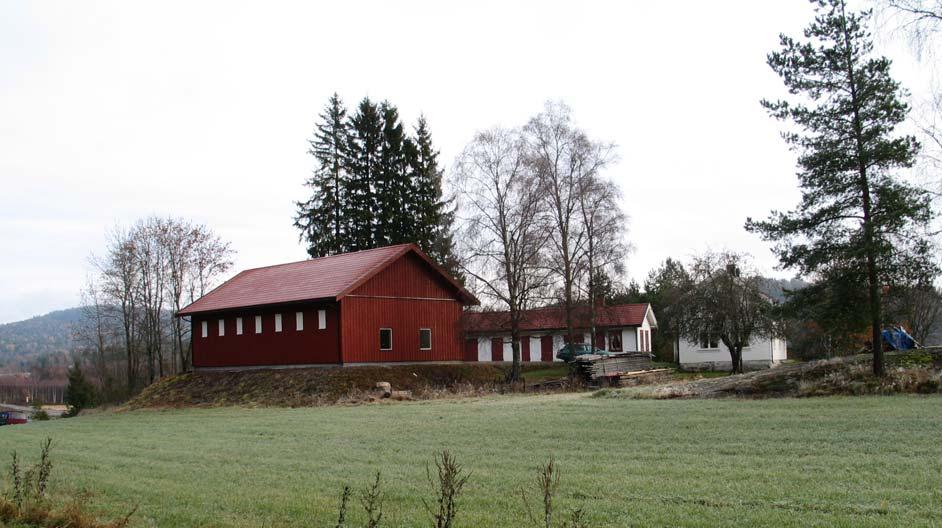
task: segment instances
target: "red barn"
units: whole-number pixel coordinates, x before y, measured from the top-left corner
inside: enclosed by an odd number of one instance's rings
[[[463,359],[461,318],[464,305],[478,304],[477,299],[413,244],[405,244],[247,270],[242,272],[180,311],[178,316],[191,316],[193,366],[197,368],[439,361],[458,361]]]

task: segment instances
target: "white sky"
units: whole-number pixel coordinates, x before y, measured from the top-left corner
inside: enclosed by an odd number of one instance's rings
[[[782,94],[782,84],[765,63],[765,54],[776,48],[780,31],[797,36],[811,16],[811,5],[797,0],[704,2],[329,2],[30,2],[0,1],[0,323],[76,305],[90,267],[88,255],[102,252],[107,230],[151,214],[189,217],[212,227],[238,251],[235,270],[305,258],[292,223],[295,201],[303,198],[313,159],[305,153],[316,117],[330,94],[337,90],[351,108],[364,95],[393,102],[409,125],[424,112],[447,169],[475,131],[495,125],[514,126],[538,112],[546,99],[562,99],[572,107],[578,124],[598,138],[618,143],[621,162],[609,172],[622,186],[635,251],[628,262],[629,275],[641,279],[666,256],[686,257],[709,248],[752,252],[759,268],[772,274],[775,262],[766,245],[742,229],[746,216],[764,217],[772,208],[787,209],[798,203],[793,156],[779,136],[780,125],[766,115],[758,100]],[[919,78],[903,45],[881,50],[897,60],[897,76],[915,93]]]

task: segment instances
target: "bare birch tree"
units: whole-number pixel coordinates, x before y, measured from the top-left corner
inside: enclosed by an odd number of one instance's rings
[[[93,329],[101,313],[113,314],[115,325],[121,329],[120,349],[124,352],[126,391],[133,395],[142,380],[149,383],[169,372],[185,371],[190,367],[189,320],[173,317],[184,306],[207,292],[232,265],[232,249],[208,228],[182,219],[152,217],[139,222],[130,230],[115,229],[111,235],[106,257],[92,260],[98,269],[98,275],[92,286],[98,299],[86,309],[86,325]]]
[[[127,231],[116,228],[110,234],[107,255],[104,259],[93,259],[96,263],[100,273],[101,290],[107,302],[118,309],[123,333],[123,347],[125,352],[127,393],[132,394],[135,390],[139,366],[138,347],[138,304],[137,287],[140,275],[140,267],[136,257],[135,241]]]
[[[597,175],[593,175],[580,180],[579,198],[579,211],[585,234],[585,291],[589,307],[588,319],[591,333],[594,340],[596,333],[596,308],[599,302],[597,281],[603,276],[618,278],[624,273],[625,263],[630,247],[626,241],[627,217],[620,205],[621,192],[616,184]]]
[[[903,37],[907,42],[915,58],[931,71],[925,96],[917,99],[914,104],[914,112],[908,117],[917,128],[922,146],[917,167],[921,177],[937,198],[942,194],[942,179],[939,174],[942,170],[942,86],[936,71],[942,36],[942,0],[875,0],[882,25],[891,35]]]
[[[597,177],[599,173],[612,159],[613,146],[594,141],[572,123],[570,108],[562,103],[546,102],[543,112],[531,119],[524,129],[528,152],[528,162],[539,186],[539,193],[545,201],[544,210],[551,233],[547,247],[547,262],[560,290],[560,299],[564,307],[569,342],[573,342],[575,333],[574,311],[578,302],[578,282],[586,270],[586,253],[588,236],[581,212],[581,191],[591,188],[587,180]]]
[[[550,232],[541,222],[545,202],[539,198],[537,181],[529,169],[526,157],[526,147],[519,131],[495,128],[477,134],[461,154],[456,163],[454,188],[458,190],[459,217],[463,222],[460,241],[463,258],[462,268],[480,293],[508,309],[513,362],[508,381],[518,381],[520,377],[520,326],[523,315],[542,294],[547,284],[547,272],[541,254]]]
[[[138,223],[133,232],[136,250],[135,257],[139,261],[140,279],[138,286],[140,305],[142,312],[142,336],[146,354],[148,383],[153,383],[155,379],[163,377],[164,309],[166,292],[167,262],[165,246],[162,242],[163,232],[166,226],[162,219],[153,217]]]
[[[102,393],[111,396],[115,394],[115,385],[120,372],[116,371],[114,353],[119,350],[120,330],[117,319],[116,307],[109,305],[106,297],[94,280],[90,279],[82,293],[82,321],[73,328],[73,338],[80,348],[80,352],[84,352],[92,366],[96,377],[101,386]]]

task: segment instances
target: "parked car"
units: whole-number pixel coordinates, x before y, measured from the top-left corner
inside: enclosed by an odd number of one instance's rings
[[[557,352],[556,357],[562,361],[569,362],[573,361],[576,357],[586,355],[593,354],[607,356],[611,354],[606,351],[587,344],[576,343],[574,344],[566,344]]]
[[[23,424],[28,423],[28,418],[25,413],[13,411],[4,411],[0,413],[0,426],[5,425]]]

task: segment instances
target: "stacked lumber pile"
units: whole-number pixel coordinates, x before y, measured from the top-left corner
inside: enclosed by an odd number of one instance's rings
[[[662,383],[668,382],[672,380],[673,369],[667,368],[645,370],[625,373],[619,376],[618,386],[624,387]]]
[[[651,357],[649,353],[630,352],[614,354],[608,356],[596,355],[585,355],[577,357],[572,364],[577,374],[581,375],[588,383],[596,382],[609,381],[609,384],[615,384],[623,374],[652,369]]]

